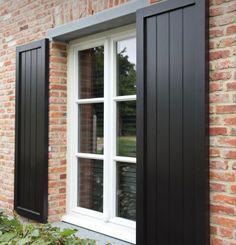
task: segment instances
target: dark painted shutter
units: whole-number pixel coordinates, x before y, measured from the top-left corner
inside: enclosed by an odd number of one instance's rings
[[[24,46],[17,47],[16,52],[16,137],[15,160],[15,199],[14,201],[15,209],[20,215],[42,222],[47,222],[48,182],[48,75],[49,53],[48,40],[44,39]]]
[[[137,52],[138,62],[137,67],[138,77],[137,88],[138,92],[137,99],[137,135],[138,139],[137,174],[137,245],[204,245],[209,244],[208,235],[209,226],[208,217],[208,149],[207,116],[208,112],[207,87],[207,40],[207,22],[206,13],[208,9],[204,0],[168,0],[140,10],[137,14]]]

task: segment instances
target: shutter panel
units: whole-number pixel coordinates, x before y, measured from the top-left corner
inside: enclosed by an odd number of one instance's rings
[[[208,124],[207,119],[208,109],[207,57],[207,26],[206,21],[207,6],[204,0],[168,0],[142,9],[137,12],[137,102],[137,217],[137,245],[153,244],[160,245],[202,245],[209,244],[208,235],[209,226],[208,215]]]
[[[42,222],[47,222],[48,182],[48,81],[49,59],[49,49],[48,40],[44,39],[24,46],[17,47],[16,52],[16,132],[15,165],[15,198],[14,203],[15,209],[19,214],[28,218]]]

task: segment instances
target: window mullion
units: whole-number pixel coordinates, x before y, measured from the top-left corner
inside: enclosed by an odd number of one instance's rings
[[[109,138],[110,132],[110,112],[111,114],[110,107],[110,87],[109,89],[110,83],[110,51],[110,47],[109,40],[107,39],[104,44],[104,163],[103,161],[104,167],[104,176],[103,197],[103,203],[104,221],[108,221],[110,217],[110,200],[109,196],[111,191],[109,181],[110,183],[110,169],[109,165],[110,161],[110,154],[111,150],[110,137]]]
[[[111,199],[110,203],[111,207],[111,218],[117,217],[116,216],[116,187],[117,183],[116,168],[116,160],[115,162],[114,157],[116,154],[116,121],[117,117],[116,108],[116,101],[115,103],[114,98],[116,95],[117,86],[116,82],[117,79],[116,74],[117,76],[116,52],[116,44],[115,40],[111,39],[110,43],[111,47],[111,91],[110,89],[111,93],[110,92],[111,98],[111,144],[112,148],[110,158],[110,163],[111,161],[110,168],[111,166],[110,172],[111,180],[110,178],[111,188],[111,193],[110,191]]]

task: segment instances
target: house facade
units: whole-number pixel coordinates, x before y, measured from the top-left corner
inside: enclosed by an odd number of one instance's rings
[[[132,243],[143,244],[163,244],[166,238],[166,244],[174,244],[174,240],[166,237],[173,235],[177,244],[191,244],[236,245],[236,146],[236,4],[234,0],[185,1],[171,0],[161,1],[149,0],[54,0],[46,1],[42,0],[28,1],[0,0],[0,207],[10,214],[15,210],[24,217],[45,222],[63,221]],[[154,85],[136,85],[136,76],[141,80],[147,81],[174,80],[167,89],[164,84]],[[173,168],[166,169],[164,165],[152,164],[152,162],[167,162],[174,161]],[[160,171],[174,177],[167,181],[159,175]],[[199,82],[192,85],[182,84],[183,80],[192,81],[198,78]],[[196,163],[182,169],[182,162],[192,162]],[[155,236],[156,229],[162,229],[164,235]],[[168,214],[169,223],[162,217],[161,212]],[[165,115],[167,103],[174,104],[168,107],[169,116]],[[195,108],[191,107],[191,94],[194,98]],[[181,230],[191,229],[189,237]],[[203,227],[202,239],[196,237]],[[142,168],[135,166],[139,161],[143,163]],[[136,199],[136,182],[139,192]],[[181,105],[177,93],[181,93]],[[136,121],[136,107],[139,114]],[[136,133],[138,148],[136,153]],[[108,162],[116,162],[113,167]],[[138,232],[136,237],[136,218]],[[144,166],[147,161],[150,168]],[[142,125],[142,117],[146,120]],[[184,233],[182,238],[177,235]],[[194,74],[200,77],[190,77]]]

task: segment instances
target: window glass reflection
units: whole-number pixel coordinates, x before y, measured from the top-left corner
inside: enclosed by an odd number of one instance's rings
[[[79,51],[79,99],[93,98],[102,97],[104,96],[103,89],[104,91],[104,48],[105,47],[101,46],[100,47],[96,47],[89,49]]]
[[[88,159],[84,159],[80,158],[79,160],[78,158],[78,196],[77,200],[78,200],[77,206],[101,212],[103,211],[103,161],[99,160]]]
[[[93,104],[85,104],[79,105],[79,152],[86,153],[103,154],[103,103],[95,103]]]
[[[117,95],[119,96],[128,95],[132,95],[136,94],[136,38],[132,38],[130,39],[123,40],[117,42]]]

